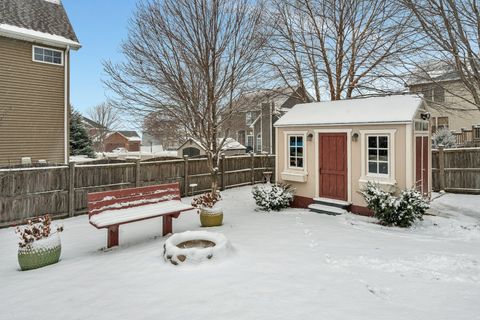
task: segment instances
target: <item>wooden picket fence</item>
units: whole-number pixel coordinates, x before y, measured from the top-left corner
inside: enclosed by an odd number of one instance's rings
[[[437,150],[432,150],[432,177],[433,181],[432,186],[434,191],[444,190],[448,192],[465,193],[480,194],[480,148],[463,148],[445,149],[441,147]]]
[[[140,161],[110,164],[79,164],[71,163],[67,166],[11,169],[0,170],[0,227],[23,223],[29,218],[47,213],[55,217],[66,217],[86,213],[87,203],[86,197],[89,192],[105,191],[131,187],[151,185],[174,182],[180,182],[182,195],[189,195],[210,190],[210,176],[206,159],[186,159],[145,162]],[[218,174],[219,187],[223,189],[257,183],[263,181],[263,171],[274,171],[275,161],[275,155],[251,155],[222,157]]]

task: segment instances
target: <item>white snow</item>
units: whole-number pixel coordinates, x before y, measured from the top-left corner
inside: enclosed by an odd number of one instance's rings
[[[34,40],[41,41],[48,44],[67,46],[70,46],[75,49],[78,49],[82,46],[78,42],[65,38],[65,37],[28,29],[6,24],[0,24],[0,35],[16,38]]]
[[[409,229],[383,227],[374,223],[374,219],[348,214],[333,216],[317,214],[301,209],[267,213],[256,211],[249,186],[223,192],[224,226],[206,229],[200,228],[198,215],[192,211],[183,213],[173,224],[174,231],[205,230],[224,234],[236,249],[232,256],[207,263],[175,266],[163,260],[163,245],[168,237],[161,237],[162,218],[125,225],[120,228],[120,248],[102,251],[106,243],[106,231],[93,228],[85,215],[63,220],[62,256],[59,264],[21,273],[17,261],[17,239],[13,228],[0,230],[0,299],[2,306],[0,319],[153,319],[157,320],[184,319],[305,319],[406,320],[423,319],[447,320],[479,319],[480,310],[480,196],[447,194],[435,200],[430,212],[439,216],[426,216],[424,221]],[[182,199],[187,205],[191,199]]]
[[[183,211],[193,209],[190,205],[185,204],[178,200],[170,200],[152,204],[138,205],[143,202],[148,204],[148,201],[160,201],[157,199],[148,199],[129,202],[131,204],[139,206],[115,210],[114,208],[121,208],[125,206],[120,202],[106,207],[113,209],[104,211],[98,214],[94,214],[90,219],[90,222],[97,227],[100,228],[139,219],[143,219],[156,216],[163,214]],[[164,197],[176,197],[174,195]],[[105,210],[102,208],[98,210]]]
[[[224,258],[232,252],[232,247],[229,241],[223,234],[219,233],[203,231],[186,231],[181,233],[177,233],[168,238],[165,243],[165,248],[164,257],[167,262],[169,256],[176,264],[189,263],[200,263],[209,260],[214,261],[220,258]],[[215,246],[203,248],[181,248],[177,247],[178,244],[192,240],[206,240],[215,243]],[[185,256],[185,261],[182,262],[177,256]]]
[[[344,100],[297,104],[277,121],[274,126],[278,127],[296,125],[323,125],[346,124],[365,124],[369,123],[404,122],[411,122],[422,103],[422,99],[416,94],[414,95],[396,95],[380,97],[373,97]]]

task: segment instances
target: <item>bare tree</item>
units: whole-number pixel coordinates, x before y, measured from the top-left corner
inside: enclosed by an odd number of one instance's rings
[[[148,133],[150,135],[159,140],[163,148],[169,148],[184,142],[187,138],[187,134],[185,128],[179,123],[174,119],[167,118],[163,113],[159,112],[154,112],[149,115],[144,119],[143,124],[143,131]]]
[[[105,147],[104,142],[107,136],[110,131],[116,129],[120,124],[121,118],[117,110],[112,103],[108,102],[104,102],[97,105],[88,110],[88,115],[90,119],[97,123],[99,127],[95,129],[94,142],[96,147],[104,151]]]
[[[272,34],[268,50],[272,53],[270,63],[277,77],[283,82],[292,87],[299,86],[304,89],[313,88],[313,96],[318,101],[324,98],[335,100],[347,98],[368,93],[383,92],[382,88],[394,80],[400,66],[398,59],[416,50],[409,26],[413,16],[396,1],[386,0],[274,0],[270,20]]]
[[[261,21],[262,3],[247,0],[144,0],[139,3],[135,16],[131,22],[129,36],[122,46],[122,50],[127,62],[118,64],[106,63],[105,69],[110,78],[105,84],[116,94],[116,105],[125,110],[141,113],[160,112],[184,126],[188,134],[200,142],[207,151],[208,167],[211,174],[211,185],[214,193],[217,189],[217,174],[221,150],[226,138],[218,139],[221,127],[235,112],[233,101],[245,91],[251,89],[252,81],[259,72],[264,41]]]
[[[420,28],[427,37],[428,45],[425,54],[430,60],[438,62],[436,69],[426,67],[420,63],[414,64],[418,77],[418,70],[424,76],[426,80],[442,87],[451,94],[470,104],[474,108],[480,110],[480,6],[478,0],[402,0],[405,6],[413,13],[417,20]],[[453,71],[458,78],[463,84],[470,95],[465,95],[451,90],[438,79],[439,70],[438,65],[446,73]]]

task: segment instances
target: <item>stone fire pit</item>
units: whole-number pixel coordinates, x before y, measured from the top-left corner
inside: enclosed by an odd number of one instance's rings
[[[223,234],[204,231],[187,231],[182,233],[178,233],[173,235],[167,239],[164,245],[164,259],[175,265],[183,263],[198,263],[206,260],[215,259],[225,256],[231,251],[231,246],[227,238]]]

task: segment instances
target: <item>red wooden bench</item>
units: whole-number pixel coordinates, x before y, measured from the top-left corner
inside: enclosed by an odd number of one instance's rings
[[[180,201],[180,192],[178,183],[167,184],[102,192],[88,193],[88,204],[89,222],[98,229],[103,228],[108,228],[108,234],[107,247],[110,248],[119,244],[119,225],[163,216],[163,236],[172,232],[172,218],[177,218],[181,212],[193,209],[190,205],[184,204]]]

